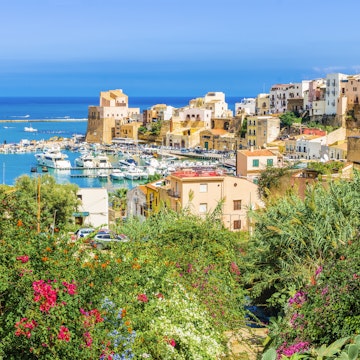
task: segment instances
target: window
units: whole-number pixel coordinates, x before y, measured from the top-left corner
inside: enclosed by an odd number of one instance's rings
[[[273,166],[273,159],[267,159],[267,166]]]
[[[241,220],[234,220],[233,224],[233,228],[234,230],[238,230],[241,229]]]
[[[200,193],[206,193],[208,190],[208,184],[200,184],[200,190],[199,188]]]
[[[203,214],[207,212],[207,203],[200,203],[199,208],[199,213]]]
[[[259,160],[258,159],[254,159],[253,162],[253,167],[259,167]]]
[[[234,200],[233,203],[233,209],[236,210],[241,210],[241,200]]]

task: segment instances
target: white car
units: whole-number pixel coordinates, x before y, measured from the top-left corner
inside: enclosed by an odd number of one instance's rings
[[[77,239],[83,238],[89,235],[94,232],[94,229],[92,228],[81,228],[79,229],[75,232],[75,234]]]

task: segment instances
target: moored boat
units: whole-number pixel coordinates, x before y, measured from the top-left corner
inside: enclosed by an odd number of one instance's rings
[[[37,161],[38,165],[56,169],[69,169],[71,168],[71,164],[69,160],[67,159],[67,155],[62,153],[61,152],[60,150],[56,149],[48,149],[50,150],[46,150],[42,153],[35,154],[35,157]]]
[[[110,178],[114,180],[120,180],[124,179],[125,175],[120,169],[114,169],[110,174]]]

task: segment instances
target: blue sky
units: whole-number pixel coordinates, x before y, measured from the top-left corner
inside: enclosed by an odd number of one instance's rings
[[[272,84],[291,82],[322,77],[331,72],[340,72],[351,74],[360,73],[360,50],[359,29],[356,17],[359,13],[360,4],[359,0],[328,1],[310,0],[224,0],[220,1],[210,0],[103,0],[14,0],[1,4],[0,41],[0,96],[98,96],[99,92],[119,88],[130,96],[203,96],[209,91],[222,91],[229,96],[254,96],[261,92],[268,92]]]

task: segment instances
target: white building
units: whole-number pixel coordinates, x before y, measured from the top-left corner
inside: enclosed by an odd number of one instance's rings
[[[248,115],[254,115],[255,113],[256,103],[256,99],[254,98],[244,98],[240,101],[242,102],[235,103],[235,114],[238,115],[242,113],[244,113]]]
[[[228,105],[225,101],[225,94],[222,92],[209,92],[205,95],[204,100],[204,102],[203,107],[208,110],[211,110],[213,119],[214,118],[219,118],[228,117],[229,114]]]
[[[80,188],[77,193],[78,198],[81,202],[77,212],[74,214],[77,225],[85,225],[94,227],[98,227],[103,226],[108,227],[108,214],[109,210],[108,199],[108,193],[106,189],[100,188]]]
[[[341,87],[341,80],[347,79],[348,75],[340,73],[330,73],[332,74],[327,74],[326,79],[326,85],[325,108],[325,114],[328,115],[333,115],[337,113],[337,102],[340,95]]]
[[[289,94],[289,92],[288,92],[290,84],[276,84],[271,87],[270,92],[270,112],[275,114],[280,113],[285,113],[287,109],[287,101]]]
[[[210,110],[198,108],[187,108],[183,111],[179,111],[179,117],[180,121],[190,121],[188,120],[197,121],[203,121],[206,128],[210,128],[211,124],[211,121],[212,111]]]

